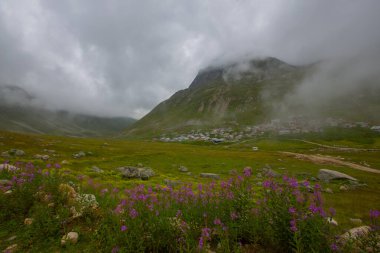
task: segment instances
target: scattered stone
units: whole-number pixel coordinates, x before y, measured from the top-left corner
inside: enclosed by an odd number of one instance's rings
[[[281,170],[285,170],[287,169],[283,167],[281,167],[277,169]]]
[[[205,178],[220,179],[220,175],[219,174],[209,173],[200,173],[200,177]]]
[[[96,166],[92,166],[92,171],[98,173],[103,173],[104,171],[98,167]]]
[[[14,155],[17,156],[24,156],[25,154],[26,153],[22,150],[17,150],[19,149],[15,150]]]
[[[192,172],[187,172],[186,175],[191,176],[192,174]]]
[[[348,175],[337,171],[325,169],[320,169],[318,175],[318,179],[322,180],[327,182],[331,180],[345,179],[348,180],[356,181],[358,180]]]
[[[259,150],[258,147],[252,147],[252,151],[258,151]]]
[[[42,151],[53,154],[57,152],[54,150],[45,149]]]
[[[98,208],[99,205],[96,199],[96,196],[92,194],[77,194],[76,199],[77,202],[81,204],[82,207],[85,207],[94,209]]]
[[[4,157],[10,157],[10,155],[8,151],[5,151],[1,153],[1,156]]]
[[[332,217],[328,217],[330,218],[327,218],[327,222],[332,225],[337,226],[338,226],[338,222],[334,219]]]
[[[45,161],[49,159],[51,157],[48,155],[43,155],[37,154],[33,156],[35,159],[40,159]]]
[[[5,241],[12,241],[16,239],[18,237],[15,235],[10,237]]]
[[[17,149],[12,149],[4,152],[2,152],[2,156],[4,157],[17,156],[23,156],[25,155],[25,151]]]
[[[181,172],[188,172],[188,168],[184,166],[180,166],[178,170]]]
[[[155,173],[152,169],[148,167],[140,168],[130,166],[126,166],[124,167],[120,167],[116,169],[121,173],[123,177],[128,178],[139,178],[144,180],[148,180],[151,177],[155,175]]]
[[[341,185],[343,186],[340,186],[339,190],[342,191],[348,191],[349,189],[350,188],[346,185]]]
[[[83,151],[81,151],[77,153],[72,154],[74,155],[72,156],[76,159],[83,157],[87,156],[85,155],[87,154]]]
[[[326,193],[333,194],[333,193],[332,189],[328,188],[326,188],[325,191]]]
[[[12,190],[9,190],[5,192],[4,195],[8,195],[12,194]]]
[[[64,160],[60,163],[63,165],[67,165],[71,163],[70,162],[66,160]]]
[[[179,181],[172,180],[168,179],[164,179],[165,186],[166,185],[172,187],[174,187],[182,183]]]
[[[0,164],[0,171],[2,170],[6,170],[10,172],[15,171],[17,171],[21,169],[12,165],[6,164]]]
[[[310,177],[310,181],[314,181],[313,182],[317,181],[317,178],[313,177]]]
[[[69,232],[68,234],[63,236],[61,240],[61,245],[63,246],[67,244],[67,243],[76,244],[78,240],[79,235],[78,234],[77,232]]]
[[[13,244],[11,245],[4,250],[3,252],[6,253],[12,253],[16,252],[16,251],[18,247],[18,246],[17,244]]]
[[[367,235],[370,231],[372,229],[368,226],[361,226],[359,227],[353,228],[349,230],[349,231],[345,233],[340,237],[343,242],[344,240],[344,242],[350,239],[356,239],[363,236]]]
[[[27,218],[24,220],[24,224],[27,225],[31,225],[33,223],[34,219],[32,218]]]
[[[351,223],[357,225],[361,225],[362,224],[362,220],[357,218],[351,218],[349,219]]]

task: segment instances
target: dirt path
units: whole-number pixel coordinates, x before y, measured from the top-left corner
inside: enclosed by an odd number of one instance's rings
[[[375,169],[357,164],[351,162],[343,161],[337,158],[328,156],[316,155],[303,154],[290,152],[279,152],[287,156],[295,157],[297,159],[305,160],[320,164],[333,164],[346,166],[355,169],[363,171],[375,173],[380,174],[380,170]]]
[[[304,140],[302,139],[292,139],[290,140],[300,141],[306,143],[316,145],[325,148],[334,149],[344,151],[380,151],[380,149],[374,149],[356,148],[346,147],[332,146],[318,143]]]

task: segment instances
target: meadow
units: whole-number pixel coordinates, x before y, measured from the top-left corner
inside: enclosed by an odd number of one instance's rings
[[[238,143],[165,143],[142,140],[73,138],[0,132],[0,152],[18,148],[24,151],[25,155],[4,157],[3,161],[23,169],[18,172],[1,171],[2,179],[10,179],[21,182],[10,194],[0,195],[1,211],[0,248],[4,249],[13,244],[17,244],[19,252],[55,251],[60,252],[92,252],[96,249],[102,252],[214,252],[323,252],[336,251],[347,252],[349,245],[344,246],[335,237],[356,226],[351,219],[360,219],[363,225],[377,226],[380,206],[380,174],[367,172],[335,164],[319,164],[286,155],[281,152],[289,152],[339,157],[356,164],[363,164],[374,169],[380,169],[380,138],[376,135],[368,137],[372,141],[363,143],[360,138],[334,139],[311,136],[301,136],[307,140],[326,145],[373,149],[373,151],[331,149],[290,138],[259,138]],[[318,171],[323,168],[342,172],[358,179],[361,186],[346,190],[340,188],[348,182],[340,181],[327,183],[317,180]],[[98,203],[96,208],[84,208],[79,218],[74,220],[68,208],[73,195],[94,194]],[[150,167],[156,174],[147,180],[124,178],[116,168],[123,166]],[[61,237],[71,231],[78,231],[80,236],[77,244],[60,246]],[[47,207],[49,203],[35,195],[39,192],[45,192],[54,200],[55,208]],[[199,173],[217,173],[221,179],[201,178]],[[337,226],[329,224],[325,219],[332,216],[338,222]],[[34,221],[29,227],[23,223],[27,217],[32,217]],[[36,158],[37,154],[50,156],[47,160]],[[74,158],[81,150],[86,154],[82,157]],[[178,169],[184,165],[189,171],[185,173]],[[273,177],[269,172],[276,172],[279,177]],[[328,187],[334,193],[326,193]],[[258,147],[257,151],[252,150],[253,146]]]

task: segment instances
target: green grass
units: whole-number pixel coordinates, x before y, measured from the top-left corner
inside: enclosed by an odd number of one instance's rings
[[[117,187],[129,187],[143,183],[150,185],[163,184],[165,179],[178,180],[185,182],[205,182],[210,181],[199,177],[199,173],[204,172],[219,173],[222,179],[228,177],[231,170],[236,169],[240,170],[248,165],[255,170],[268,165],[275,170],[281,173],[295,176],[306,173],[310,177],[316,177],[319,169],[326,168],[341,171],[357,178],[368,185],[367,187],[347,192],[338,192],[339,184],[329,184],[335,193],[325,195],[326,201],[329,205],[336,207],[338,220],[345,228],[349,226],[348,218],[367,218],[368,210],[380,207],[380,175],[359,171],[345,167],[333,165],[319,165],[282,155],[277,151],[286,151],[302,153],[313,153],[317,152],[322,154],[343,157],[351,161],[358,163],[366,162],[374,168],[380,169],[380,152],[346,152],[328,149],[315,151],[316,145],[285,139],[258,139],[232,144],[222,143],[217,145],[190,143],[185,144],[152,142],[153,141],[133,141],[114,139],[100,139],[59,137],[35,135],[28,135],[6,132],[0,132],[0,151],[4,151],[14,148],[22,149],[26,152],[26,156],[18,158],[14,157],[9,159],[13,162],[18,160],[33,161],[38,164],[46,163],[32,158],[34,154],[45,154],[44,149],[51,149],[56,150],[55,156],[51,156],[49,163],[60,163],[64,160],[69,161],[68,165],[63,165],[63,170],[70,171],[73,178],[79,175],[87,175],[104,184],[111,184]],[[151,168],[158,174],[147,181],[123,179],[115,170],[118,166],[135,166],[140,163]],[[86,152],[91,151],[93,155],[78,159],[74,159],[71,155],[82,150]],[[181,165],[186,166],[192,174],[188,175],[177,170]],[[91,166],[97,166],[104,170],[104,174],[92,172]],[[251,151],[252,146],[260,147],[258,152]],[[378,145],[380,139],[374,139],[374,145]],[[333,141],[325,141],[322,143],[333,144]],[[286,168],[281,171],[277,168]],[[350,145],[350,141],[344,144]]]

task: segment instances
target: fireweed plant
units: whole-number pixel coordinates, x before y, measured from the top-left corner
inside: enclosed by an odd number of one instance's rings
[[[1,179],[10,180],[0,186],[0,222],[10,231],[17,231],[22,242],[21,249],[30,250],[42,237],[45,241],[55,243],[66,233],[73,230],[79,231],[81,238],[78,245],[70,245],[66,247],[84,247],[87,251],[110,252],[204,252],[210,250],[218,252],[241,252],[248,248],[257,248],[272,252],[345,252],[349,246],[343,245],[334,234],[326,219],[335,215],[334,208],[325,209],[321,193],[321,187],[317,184],[312,185],[307,181],[299,181],[286,175],[281,178],[268,177],[259,182],[253,177],[251,168],[245,168],[241,174],[235,172],[228,180],[211,182],[204,184],[185,184],[174,187],[159,185],[154,186],[138,185],[133,188],[121,189],[99,183],[86,176],[80,176],[76,178],[62,170],[59,164],[37,167],[30,163],[16,163],[13,168],[4,166],[0,173]],[[76,192],[93,193],[100,205],[95,209],[85,210],[79,218],[73,219],[67,196],[60,191],[60,184],[71,184]],[[368,237],[371,242],[378,236],[380,214],[378,210],[371,210],[372,230],[376,232],[374,238]],[[22,224],[26,217],[34,218],[32,225],[28,226]]]

